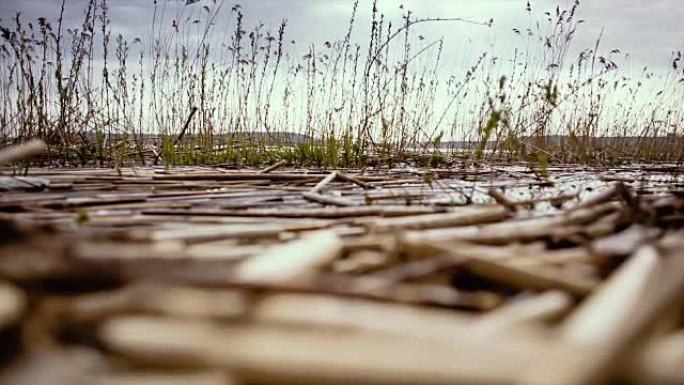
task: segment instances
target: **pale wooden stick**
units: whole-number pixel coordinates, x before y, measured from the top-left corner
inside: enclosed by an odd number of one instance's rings
[[[592,258],[593,254],[585,247],[570,248],[551,250],[542,250],[534,252],[529,251],[525,251],[507,260],[511,265],[527,267],[550,265],[553,266],[564,266],[570,264],[584,264],[592,262]]]
[[[289,283],[300,282],[313,273],[316,269],[338,257],[342,250],[343,244],[341,240],[334,232],[327,231],[309,234],[298,240],[282,245],[273,247],[262,254],[251,258],[240,264],[237,268],[236,277],[241,280],[250,282],[281,283]]]
[[[461,241],[453,241],[436,243],[422,241],[413,236],[410,240],[400,236],[398,246],[403,254],[412,259],[419,259],[451,254],[456,257],[466,259],[471,256],[476,256],[483,259],[502,261],[514,267],[531,268],[542,266],[564,266],[571,263],[576,264],[584,264],[592,262],[592,255],[587,248],[582,247],[548,250],[545,243],[539,242],[524,244],[515,243],[503,246],[491,246]]]
[[[266,174],[276,170],[281,167],[287,165],[287,161],[283,160],[280,161],[258,172],[261,174]]]
[[[591,292],[598,283],[596,279],[568,274],[560,269],[552,266],[521,264],[515,264],[515,256],[525,252],[523,247],[484,247],[461,242],[449,242],[445,244],[437,244],[426,241],[421,241],[413,237],[413,239],[401,239],[401,244],[410,256],[445,256],[454,260],[475,274],[495,280],[517,288],[539,290],[557,289],[566,291],[577,296],[584,296]]]
[[[438,208],[417,206],[377,205],[369,205],[365,206],[331,207],[321,208],[317,207],[313,208],[272,208],[239,210],[235,209],[229,210],[144,210],[143,212],[146,216],[159,215],[186,215],[196,217],[218,217],[222,219],[226,217],[241,217],[245,218],[249,217],[254,218],[262,217],[277,218],[335,218],[374,216],[392,217],[428,214],[445,211]]]
[[[23,292],[10,283],[4,281],[0,281],[0,329],[1,329],[15,322],[21,315],[24,310],[25,304],[25,296]]]
[[[358,299],[342,298],[328,295],[280,294],[274,293],[266,297],[256,304],[250,315],[253,321],[297,325],[307,327],[325,327],[350,330],[372,331],[393,334],[403,337],[419,337],[437,340],[458,342],[469,334],[473,318],[470,313],[440,310]]]
[[[505,333],[518,326],[532,326],[531,323],[543,321],[556,317],[568,310],[572,304],[572,298],[566,294],[560,291],[550,291],[545,293],[514,301],[503,306],[488,313],[483,316],[473,324],[473,333],[484,335],[499,335]]]
[[[83,241],[73,247],[73,256],[79,260],[83,260],[87,263],[101,263],[114,262],[123,265],[128,264],[132,265],[150,263],[162,269],[167,266],[186,264],[190,265],[204,262],[236,262],[264,251],[267,246],[261,245],[253,245],[237,246],[234,238],[227,241],[201,243],[185,247],[183,242],[172,240],[152,243],[124,242],[105,242]]]
[[[309,193],[313,194],[317,194],[318,193],[325,188],[326,185],[332,182],[338,177],[338,173],[334,171],[333,171],[326,177],[310,190]]]
[[[244,295],[240,292],[235,290],[215,289],[210,290],[186,287],[155,284],[141,284],[114,291],[83,295],[68,301],[65,312],[71,321],[82,322],[90,322],[103,319],[109,316],[129,312],[165,315],[180,317],[211,318],[225,319],[239,316],[245,313],[247,305]]]
[[[0,150],[0,165],[9,164],[21,160],[31,158],[44,152],[48,146],[42,140],[36,139],[28,142],[13,146]]]
[[[669,385],[684,384],[684,347],[684,330],[679,332],[657,338],[653,341],[649,342],[645,349],[641,350],[636,356],[637,360],[636,364],[637,376],[642,377],[640,383],[646,385]]]
[[[283,227],[278,225],[268,224],[257,225],[226,225],[204,226],[197,226],[189,228],[162,230],[154,230],[148,233],[136,232],[131,233],[133,238],[137,237],[138,240],[149,240],[158,242],[179,240],[188,243],[192,243],[212,241],[227,239],[252,238],[266,238],[277,239],[279,234],[283,231]]]
[[[414,230],[421,229],[429,229],[449,227],[464,226],[497,221],[505,218],[509,215],[507,209],[497,206],[483,206],[481,207],[467,207],[443,214],[430,214],[426,215],[394,218],[384,218],[373,221],[368,226],[373,232],[384,232],[402,229],[410,229]]]
[[[410,231],[405,234],[406,241],[413,243],[426,241],[434,243],[456,241],[471,241],[480,243],[499,244],[506,244],[517,241],[527,241],[547,236],[554,231],[562,222],[560,218],[539,218],[480,225],[449,228],[429,229],[426,231]]]
[[[470,256],[465,264],[469,270],[477,274],[511,286],[523,289],[543,290],[554,289],[562,290],[577,296],[584,296],[590,293],[599,282],[595,279],[567,274],[559,269],[548,266],[528,267],[514,265],[506,262],[482,258],[475,256]]]
[[[111,349],[125,356],[164,366],[207,367],[228,368],[248,383],[389,384],[482,384],[509,384],[546,344],[538,339],[519,341],[462,339],[458,344],[421,338],[398,338],[392,335],[359,331],[333,331],[328,328],[289,328],[255,324],[249,325],[236,324],[224,327],[205,322],[180,322],[171,320],[146,318],[121,318],[106,323],[100,335]]]
[[[576,311],[565,322],[560,332],[560,344],[556,353],[540,358],[542,362],[535,364],[525,376],[520,379],[520,384],[537,384],[554,385],[559,384],[585,385],[601,383],[608,379],[625,349],[648,328],[650,324],[673,304],[684,300],[684,254],[679,250],[669,255],[661,256],[653,246],[644,246],[615,272],[605,284]],[[567,360],[568,352],[583,352],[573,360]]]
[[[603,257],[622,257],[630,255],[636,251],[641,245],[653,241],[663,233],[660,229],[646,227],[636,224],[621,232],[605,237],[596,240],[591,243],[590,248],[597,255]]]
[[[594,344],[602,341],[608,342],[621,331],[620,326],[634,310],[644,305],[641,301],[642,292],[653,278],[658,268],[660,257],[654,248],[648,247],[642,249],[619,269],[608,282],[603,285],[595,295],[591,297],[569,316],[563,325],[562,334],[564,339],[575,343]],[[684,272],[680,273],[684,276]]]
[[[428,240],[423,241],[413,236],[409,238],[403,236],[398,239],[398,246],[402,253],[413,259],[422,259],[428,257],[434,257],[444,255],[449,255],[466,259],[471,256],[477,256],[481,258],[493,260],[508,260],[512,261],[520,259],[540,257],[547,252],[545,243],[539,242],[527,244],[514,243],[509,245],[501,246],[496,246],[484,245],[463,241],[431,242]],[[418,234],[418,232],[409,234]]]
[[[440,229],[435,229],[424,231],[413,231],[406,233],[406,240],[413,241],[443,242],[448,241],[469,241],[492,244],[505,244],[517,241],[528,241],[550,236],[556,234],[564,228],[579,231],[583,229],[578,225],[584,225],[612,212],[619,208],[619,204],[609,203],[593,207],[569,212],[557,216],[510,221],[498,223]],[[502,212],[507,212],[501,207],[497,208]]]

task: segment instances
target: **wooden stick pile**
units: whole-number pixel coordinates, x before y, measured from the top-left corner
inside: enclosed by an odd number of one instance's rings
[[[681,169],[579,171],[572,168],[550,169],[552,187],[539,185],[534,174],[515,169],[461,170],[429,170],[431,178],[412,170],[344,170],[328,172],[288,169],[281,163],[262,170],[245,171],[201,168],[161,169],[30,170],[32,177],[46,181],[41,190],[16,187],[0,196],[0,329],[3,384],[319,384],[641,384],[684,384],[684,203]]]

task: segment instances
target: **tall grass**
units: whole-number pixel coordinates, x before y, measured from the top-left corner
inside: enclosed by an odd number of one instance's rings
[[[351,167],[373,164],[393,165],[402,162],[436,165],[458,157],[479,162],[508,161],[607,163],[684,159],[682,128],[684,121],[684,75],[681,51],[672,55],[670,71],[631,73],[620,68],[624,53],[602,47],[602,36],[576,57],[571,56],[573,39],[583,21],[578,19],[578,4],[537,15],[527,5],[530,27],[511,31],[527,49],[511,51],[511,57],[497,58],[485,46],[464,70],[448,71],[444,45],[458,41],[458,35],[431,41],[422,36],[419,29],[426,23],[473,23],[485,30],[493,24],[448,18],[420,18],[407,11],[401,20],[392,20],[381,13],[376,1],[353,3],[348,27],[340,39],[319,45],[290,41],[286,20],[273,28],[262,24],[247,26],[240,5],[231,6],[223,0],[201,2],[178,8],[156,1],[150,36],[129,40],[112,30],[108,0],[90,0],[84,10],[81,25],[73,29],[64,25],[64,12],[72,12],[63,0],[55,23],[44,17],[28,23],[19,16],[0,22],[0,91],[1,95],[0,140],[6,143],[42,137],[49,143],[51,164],[107,165],[150,162],[154,151],[168,164],[210,164],[257,165],[281,159],[297,164],[331,167]],[[359,7],[371,7],[367,37],[357,38]],[[192,109],[198,111],[178,138]]]

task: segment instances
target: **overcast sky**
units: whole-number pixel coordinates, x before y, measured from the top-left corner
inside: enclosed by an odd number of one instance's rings
[[[574,51],[590,46],[604,28],[604,49],[618,48],[630,54],[630,65],[640,68],[647,64],[652,67],[669,65],[670,52],[684,49],[684,5],[681,0],[594,0],[582,2],[578,16],[587,21],[576,36]],[[447,53],[455,55],[467,51],[469,58],[486,49],[481,45],[495,44],[498,56],[505,57],[512,54],[510,48],[518,38],[512,33],[511,28],[525,29],[530,21],[525,11],[525,0],[379,0],[381,11],[395,18],[401,17],[402,11],[399,6],[412,10],[417,17],[461,17],[478,21],[495,20],[495,27],[491,29],[454,23],[445,23],[421,26],[419,31],[428,39],[446,38]],[[275,27],[283,19],[289,19],[288,39],[295,39],[302,50],[310,43],[321,45],[324,41],[339,39],[344,35],[353,0],[245,0],[226,3],[228,7],[237,2],[241,4],[249,24],[261,21]],[[130,38],[149,36],[153,4],[153,0],[110,0],[114,31]],[[0,16],[6,25],[14,13],[21,12],[27,20],[41,16],[57,18],[60,0],[0,0]],[[67,0],[67,23],[77,26],[86,0]],[[570,6],[569,0],[531,0],[533,9],[538,15],[559,5]],[[359,29],[358,40],[363,43],[362,29],[369,24],[370,0],[361,0],[358,20]],[[201,5],[212,5],[212,0],[201,0],[190,6],[201,12]],[[184,4],[186,0],[166,0],[170,8]]]

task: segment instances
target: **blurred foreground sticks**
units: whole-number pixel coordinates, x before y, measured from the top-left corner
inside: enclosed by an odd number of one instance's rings
[[[456,202],[460,180],[444,178],[436,187],[413,172],[303,172],[295,170],[258,172],[142,169],[130,170],[33,170],[34,175],[48,181],[46,191],[8,193],[0,197],[0,329],[3,384],[311,384],[609,384],[617,381],[639,384],[681,384],[684,364],[683,314],[684,284],[684,199],[675,182],[639,182],[638,186],[605,183],[591,188],[596,192],[539,190],[540,195],[519,200],[513,187],[492,196],[488,176],[473,185],[473,191],[482,190],[481,205]],[[555,202],[559,204],[532,208],[528,202]]]
[[[31,141],[17,145],[0,149],[0,166],[27,159],[40,154],[46,150],[46,144],[41,140],[31,140]]]

